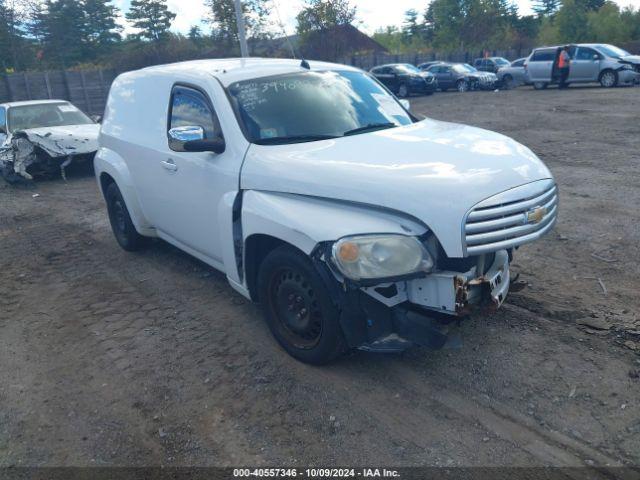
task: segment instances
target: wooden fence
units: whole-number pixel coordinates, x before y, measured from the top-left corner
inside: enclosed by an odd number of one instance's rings
[[[110,85],[118,74],[113,70],[75,70],[73,71],[55,71],[18,73],[4,75],[0,82],[0,103],[23,100],[56,99],[68,100],[89,115],[99,115],[103,114]]]

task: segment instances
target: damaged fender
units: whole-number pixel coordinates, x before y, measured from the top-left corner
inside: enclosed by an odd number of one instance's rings
[[[423,235],[428,229],[415,219],[392,211],[369,206],[300,195],[248,190],[244,192],[242,203],[242,237],[244,246],[252,235],[267,235],[279,239],[296,247],[309,256],[320,242],[335,241],[348,235],[375,233],[394,233],[415,236]]]

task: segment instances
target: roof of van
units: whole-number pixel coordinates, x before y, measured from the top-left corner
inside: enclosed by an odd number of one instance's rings
[[[226,86],[235,82],[274,75],[309,71],[301,65],[302,61],[298,59],[273,59],[249,57],[249,58],[210,59],[202,60],[196,60],[163,65],[153,66],[140,70],[140,72],[151,72],[171,75],[179,72],[183,73],[187,72],[191,74],[213,75],[217,78]],[[311,71],[340,70],[359,71],[359,69],[345,65],[315,61],[308,61]]]
[[[59,100],[54,99],[48,100],[49,99],[45,99],[41,100],[18,101],[2,103],[1,102],[0,107],[13,107],[44,104],[55,103],[62,103],[60,102],[68,103],[68,100],[58,99]]]
[[[568,45],[568,46],[587,47],[596,47],[604,45],[609,45],[605,43],[568,43],[570,44],[565,44],[553,46],[549,46],[537,47],[532,50],[536,50],[553,49],[562,48]]]

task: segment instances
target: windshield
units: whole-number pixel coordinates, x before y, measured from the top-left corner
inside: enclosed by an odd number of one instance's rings
[[[632,55],[630,53],[622,49],[612,45],[599,45],[595,47],[602,53],[608,56],[616,58]]]
[[[420,73],[420,70],[416,67],[410,64],[398,64],[400,65],[395,65],[394,68],[402,72],[413,73]]]
[[[476,69],[470,65],[466,64],[456,64],[452,67],[456,72],[461,73],[470,73],[477,72],[477,69]]]
[[[389,128],[412,123],[412,118],[399,102],[366,73],[348,71],[312,71],[266,77],[233,83],[227,88],[237,117],[251,143],[273,144],[296,143],[337,137],[384,128]]]
[[[493,59],[497,65],[502,66],[510,65],[510,62],[506,59],[501,57],[497,57]]]
[[[91,119],[74,106],[66,102],[50,103],[17,106],[9,108],[8,113],[8,125],[10,132],[34,128],[45,127],[88,124],[94,123]]]

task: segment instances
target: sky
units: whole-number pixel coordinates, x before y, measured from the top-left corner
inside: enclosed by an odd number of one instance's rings
[[[352,5],[357,6],[357,25],[364,31],[371,34],[378,28],[390,25],[400,26],[403,22],[405,12],[409,9],[413,8],[421,12],[425,10],[430,0],[351,0]],[[186,33],[192,25],[203,25],[202,20],[206,14],[206,10],[203,0],[168,0],[169,9],[178,14],[172,26],[172,30],[177,32]],[[295,30],[295,17],[305,2],[302,0],[269,0],[276,5],[287,34],[292,34]],[[531,14],[531,0],[515,0],[521,15]],[[629,6],[640,8],[640,0],[613,0],[622,7]],[[128,10],[129,0],[114,0],[114,4],[124,11]],[[278,20],[276,9],[272,8],[271,19],[277,26]],[[125,31],[130,32],[132,29],[125,27]]]

